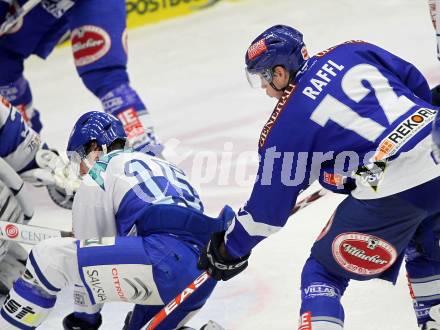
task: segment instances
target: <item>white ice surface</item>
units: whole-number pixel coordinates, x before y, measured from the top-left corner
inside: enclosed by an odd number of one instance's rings
[[[130,31],[129,36],[130,55],[129,68],[132,84],[147,104],[154,118],[157,133],[169,148],[166,154],[170,160],[178,162],[201,187],[200,192],[209,214],[215,214],[226,202],[236,208],[245,202],[250,192],[255,163],[250,155],[255,154],[258,136],[274,105],[274,101],[266,97],[262,91],[249,89],[244,73],[244,53],[250,42],[267,27],[279,23],[289,24],[303,31],[311,54],[349,39],[363,39],[380,45],[413,63],[424,73],[432,85],[440,81],[440,66],[436,61],[435,37],[425,0],[371,0],[365,1],[343,0],[245,0],[237,3],[223,2],[214,8],[193,15]],[[229,330],[274,329],[279,330],[296,329],[300,299],[299,283],[302,266],[308,256],[311,245],[341,198],[337,196],[327,196],[295,216],[281,232],[263,242],[254,250],[248,270],[233,280],[219,284],[214,294],[204,308],[189,324],[197,327],[209,319],[215,319]],[[46,62],[34,57],[26,63],[26,75],[32,84],[35,106],[40,109],[45,126],[43,136],[53,147],[64,149],[73,123],[82,112],[100,108],[100,104],[83,86],[76,74],[69,48],[57,49]],[[352,282],[343,299],[346,315],[346,330],[417,330],[403,270],[396,287],[380,281]],[[34,190],[37,209],[33,223],[64,229],[70,228],[70,213],[54,206],[48,198],[44,190]],[[224,142],[232,142],[232,166],[228,177],[227,167],[209,166],[207,173],[201,173],[200,157],[196,156],[195,151],[212,152],[210,160],[220,156],[221,150],[231,150],[224,146]],[[121,329],[123,320],[130,306],[121,302],[106,305],[103,312],[104,322],[103,329]],[[61,329],[61,317],[71,312],[70,289],[60,295],[55,309],[41,329]],[[239,188],[234,177],[244,165],[246,174],[238,178],[242,183]],[[238,154],[248,150],[248,157],[238,160]],[[171,147],[176,140],[180,141],[176,149]]]

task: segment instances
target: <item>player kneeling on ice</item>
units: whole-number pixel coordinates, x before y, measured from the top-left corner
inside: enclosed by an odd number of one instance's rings
[[[106,301],[123,301],[137,304],[125,329],[139,329],[166,304],[179,293],[201,273],[197,268],[197,260],[201,247],[208,242],[212,232],[224,230],[233,213],[229,207],[225,207],[219,218],[211,218],[203,214],[203,205],[197,193],[179,168],[163,160],[125,148],[126,136],[122,124],[112,115],[99,112],[88,112],[79,118],[69,138],[68,151],[71,161],[77,165],[84,178],[76,194],[73,205],[73,226],[75,235],[79,240],[72,238],[48,239],[35,246],[30,253],[25,274],[16,281],[1,311],[0,329],[33,329],[41,324],[55,303],[58,292],[66,286],[75,286],[75,312],[65,318],[63,324],[65,329],[98,329],[102,322],[100,310]],[[157,329],[175,329],[181,327],[205,303],[215,286],[216,281],[208,279],[206,283],[178,307]]]
[[[257,83],[270,96],[279,100],[269,120],[263,129],[259,141],[260,165],[256,182],[249,200],[239,212],[227,232],[214,234],[201,256],[199,264],[216,278],[226,280],[237,274],[247,266],[247,257],[252,248],[264,239],[282,228],[288,219],[298,194],[315,180],[323,170],[356,180],[355,187],[339,205],[331,219],[312,247],[311,254],[302,271],[300,330],[342,330],[344,325],[344,311],[340,300],[351,279],[366,280],[377,278],[395,282],[403,259],[406,253],[406,268],[412,289],[417,322],[421,329],[440,329],[440,291],[438,285],[440,274],[440,168],[431,157],[430,129],[437,110],[432,109],[430,91],[426,80],[414,66],[398,57],[374,45],[360,41],[350,41],[321,52],[309,58],[300,32],[288,26],[278,25],[268,29],[254,40],[246,53],[246,64],[249,81]],[[339,189],[339,181],[327,176],[327,183],[333,183]]]

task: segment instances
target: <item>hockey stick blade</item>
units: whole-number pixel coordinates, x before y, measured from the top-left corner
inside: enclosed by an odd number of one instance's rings
[[[42,1],[40,0],[28,0],[27,2],[23,4],[20,8],[18,8],[14,14],[10,16],[1,24],[0,29],[0,36],[6,33],[22,18],[37,5]]]
[[[145,330],[153,330],[170,314],[183,303],[186,299],[206,282],[210,277],[207,271],[204,271],[179,294],[153,317],[147,324]]]
[[[0,221],[0,239],[3,239],[17,242],[26,244],[35,245],[44,240],[49,238],[58,237],[73,237],[73,233],[48,228],[30,225],[21,224],[13,223],[5,221]]]

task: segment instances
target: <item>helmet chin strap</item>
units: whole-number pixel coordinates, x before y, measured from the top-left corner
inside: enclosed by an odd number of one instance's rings
[[[273,79],[270,83],[270,85],[275,91],[280,92],[284,92],[289,85],[293,79],[293,78],[295,75],[293,71],[289,72],[289,79],[285,87],[281,88],[276,87],[273,82]]]
[[[277,88],[272,81],[271,83],[270,81],[270,86],[276,91],[280,92],[284,92],[284,91],[287,87],[289,85],[285,85],[287,86],[283,88]]]
[[[88,157],[86,157],[81,160],[87,168],[89,170],[95,165],[91,163],[87,158]],[[102,154],[104,155],[107,154],[108,149],[107,146],[108,145],[101,145],[102,150]]]

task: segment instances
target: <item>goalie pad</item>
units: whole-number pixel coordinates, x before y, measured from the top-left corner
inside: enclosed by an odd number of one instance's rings
[[[0,220],[15,223],[22,223],[24,219],[24,214],[22,209],[20,205],[14,195],[8,187],[0,180]],[[0,240],[0,263],[2,269],[5,268],[1,263],[7,254],[8,253],[8,249],[11,243],[5,240]]]
[[[27,257],[27,251],[22,246],[15,242],[4,240],[0,240],[0,294],[6,294],[12,287],[13,282],[24,272],[25,264]],[[22,208],[16,197],[4,182],[0,181],[0,220],[15,223],[24,223],[24,213]]]
[[[12,287],[15,280],[16,280],[24,273],[27,256],[27,251],[17,243],[13,242],[9,242],[9,248],[6,254],[3,259],[0,263],[0,294],[6,295]]]
[[[16,223],[22,223],[24,219],[23,211],[17,200],[14,195],[8,187],[0,180],[0,220],[5,221]]]

